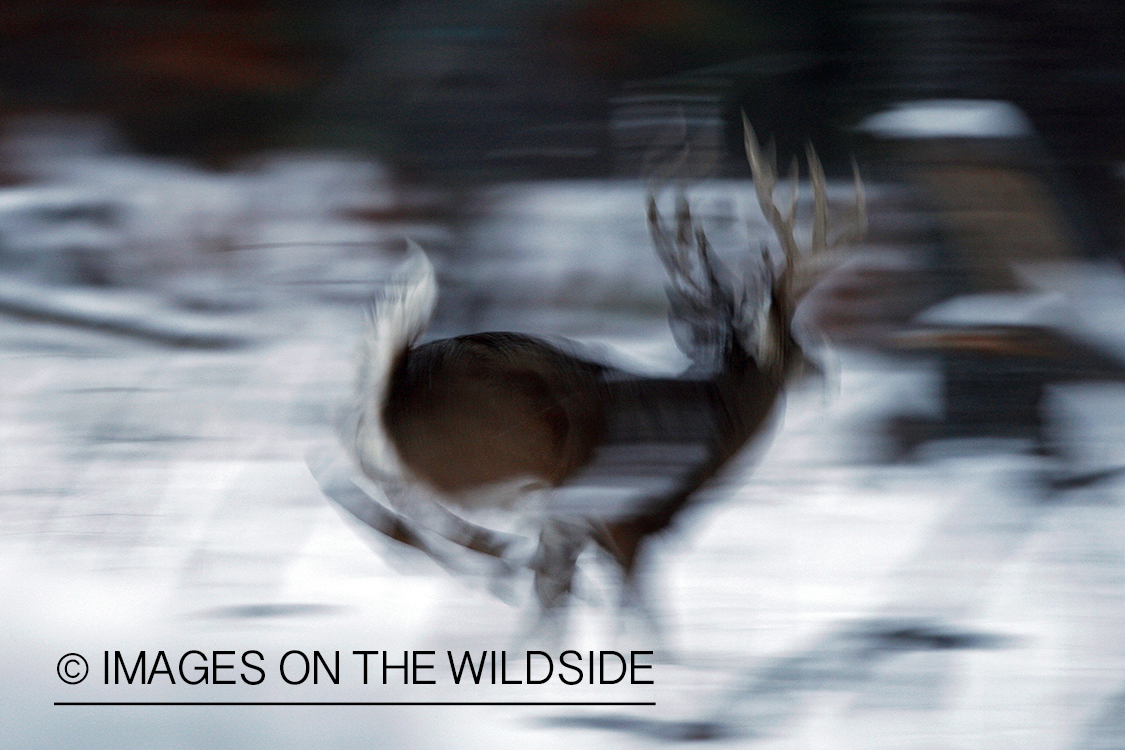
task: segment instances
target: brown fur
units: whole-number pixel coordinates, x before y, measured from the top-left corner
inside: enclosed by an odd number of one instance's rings
[[[430,343],[406,352],[395,369],[384,415],[385,425],[403,462],[414,475],[450,497],[525,475],[555,487],[589,461],[603,426],[601,368],[531,337],[514,334],[476,334]]]

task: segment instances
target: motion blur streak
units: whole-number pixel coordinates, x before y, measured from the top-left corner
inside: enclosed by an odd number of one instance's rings
[[[648,747],[715,739],[736,747],[1088,749],[1118,747],[1125,732],[1124,366],[1125,5],[1091,0],[1025,2],[636,0],[531,1],[44,0],[0,9],[0,567],[3,733],[13,747],[56,748]],[[337,408],[351,390],[363,310],[395,276],[408,238],[426,249],[441,295],[420,345],[477,331],[521,331],[566,355],[650,384],[605,380],[623,391],[621,422],[711,432],[715,419],[694,414],[706,388],[681,376],[692,364],[667,324],[669,273],[654,259],[647,194],[675,162],[681,170],[657,197],[661,238],[691,224],[734,278],[754,283],[762,247],[778,266],[785,254],[760,208],[744,153],[742,111],[761,136],[763,160],[817,146],[830,207],[851,205],[853,156],[864,179],[869,227],[862,245],[824,255],[791,326],[824,379],[792,382],[767,444],[726,464],[719,487],[674,519],[690,532],[646,540],[645,587],[666,646],[647,686],[359,686],[345,670],[340,685],[104,685],[96,677],[103,653],[261,651],[267,672],[287,650],[502,651],[537,607],[531,569],[539,532],[500,512],[477,511],[462,546],[432,530],[369,501],[377,486],[329,483],[333,498],[367,513],[359,524],[327,502],[305,463],[338,468]],[[580,651],[662,650],[646,632],[618,632],[619,565],[567,547],[565,526],[552,549],[571,571],[565,642]],[[657,701],[657,707],[53,707],[72,700],[576,700]],[[707,453],[654,442],[637,452],[599,443],[605,474],[647,475],[656,494],[671,492],[668,477]],[[594,483],[569,483],[567,501],[582,509],[618,496]],[[94,677],[70,686],[55,671],[64,654],[84,655]],[[798,181],[798,205],[813,205],[813,181]],[[680,222],[673,197],[682,186],[691,222]]]

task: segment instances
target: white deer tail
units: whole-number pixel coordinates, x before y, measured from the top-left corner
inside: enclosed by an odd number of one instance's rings
[[[353,407],[343,430],[351,433],[345,443],[354,445],[357,461],[369,476],[390,479],[403,476],[401,464],[385,430],[382,416],[394,368],[404,353],[425,331],[432,317],[437,302],[437,285],[434,269],[422,248],[410,241],[408,258],[397,270],[369,313],[367,328],[360,339]]]

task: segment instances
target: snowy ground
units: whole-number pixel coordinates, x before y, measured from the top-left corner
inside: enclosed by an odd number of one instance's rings
[[[925,407],[935,384],[925,366],[907,370],[877,358],[843,354],[828,381],[795,391],[770,447],[661,547],[654,584],[666,631],[664,644],[641,632],[620,637],[609,601],[613,589],[590,558],[569,645],[580,651],[653,651],[652,685],[453,685],[444,652],[512,650],[522,611],[495,598],[481,582],[456,578],[374,540],[324,501],[302,460],[307,446],[330,438],[330,411],[349,386],[351,345],[360,319],[353,307],[295,298],[260,310],[262,341],[246,348],[199,350],[49,322],[0,317],[0,429],[5,447],[0,474],[0,592],[7,603],[0,626],[0,733],[11,747],[174,748],[648,747],[707,740],[726,748],[1105,748],[1125,746],[1125,512],[1113,481],[1046,499],[1034,480],[1042,467],[1013,446],[938,446],[915,465],[888,467],[870,462],[877,415],[908,405]],[[1125,400],[1115,388],[1085,387],[1057,393],[1055,403],[1089,467],[1125,465]],[[363,682],[356,651],[433,651],[435,685]],[[673,345],[658,323],[625,321],[592,334],[639,359],[661,360]],[[341,653],[340,684],[285,684],[276,664],[287,651]],[[66,702],[614,702],[655,705],[406,705],[74,706]],[[121,651],[131,667],[142,649],[150,671],[163,650],[175,680],[158,673],[150,684],[105,684],[102,654]],[[176,670],[180,656],[196,649],[189,666],[209,659],[236,665],[222,675],[235,685],[186,685]],[[57,675],[61,657],[73,651],[89,660],[89,678],[72,686]],[[265,678],[260,685],[241,684],[243,653],[260,651]]]

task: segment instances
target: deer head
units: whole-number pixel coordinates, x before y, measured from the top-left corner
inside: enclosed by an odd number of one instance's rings
[[[811,145],[806,149],[812,196],[812,213],[808,241],[798,241],[799,163],[794,157],[790,171],[789,204],[783,211],[777,200],[778,175],[772,147],[764,155],[753,129],[744,114],[745,145],[759,206],[781,249],[780,263],[772,258],[766,244],[762,243],[758,283],[740,282],[716,256],[682,192],[677,195],[674,228],[667,227],[657,206],[656,189],[648,197],[647,219],[656,252],[669,274],[668,296],[670,301],[672,326],[679,347],[697,364],[713,367],[733,345],[752,353],[760,366],[780,372],[790,368],[799,349],[792,335],[792,320],[800,302],[827,270],[829,251],[854,243],[866,230],[865,192],[857,168],[855,172],[855,197],[854,220],[830,236],[827,182],[820,161]]]

